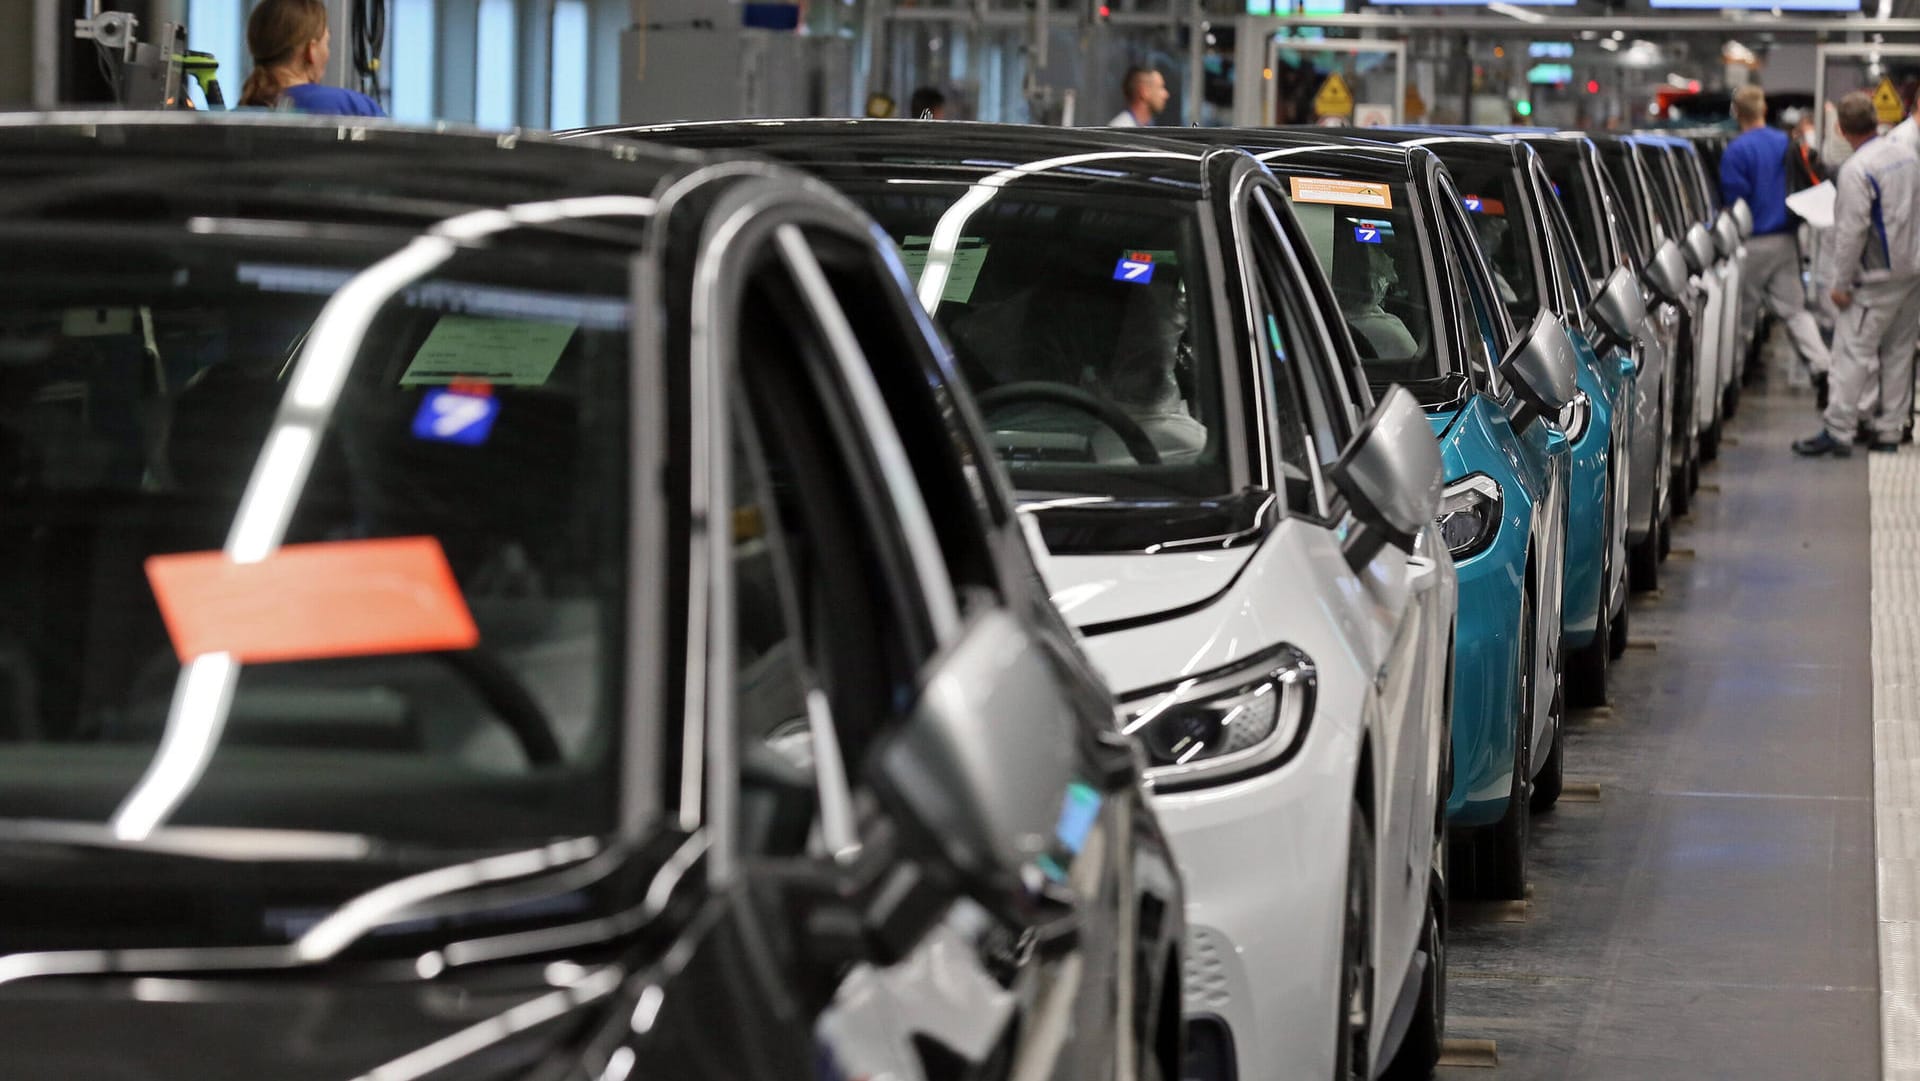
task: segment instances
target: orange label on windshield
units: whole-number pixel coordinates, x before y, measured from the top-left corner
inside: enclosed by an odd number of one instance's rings
[[[439,542],[433,536],[292,545],[277,550],[259,563],[233,563],[223,551],[151,556],[145,570],[175,649],[183,663],[203,654],[226,652],[242,663],[265,663],[367,655],[468,649],[478,644],[479,634]]]
[[[1292,200],[1299,202],[1354,206],[1378,209],[1392,209],[1390,186],[1384,183],[1369,182],[1324,178],[1294,176],[1289,178]]]

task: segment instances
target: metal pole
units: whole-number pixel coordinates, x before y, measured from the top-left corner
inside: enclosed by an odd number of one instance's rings
[[[1201,118],[1204,90],[1204,80],[1205,36],[1207,32],[1207,24],[1203,19],[1204,12],[1200,0],[1191,0],[1189,9],[1191,14],[1186,23],[1189,38],[1187,79],[1184,93],[1185,115],[1183,119],[1188,126],[1198,125]]]
[[[1405,107],[1407,79],[1408,51],[1406,41],[1392,42],[1396,65],[1395,94],[1391,112],[1396,124],[1406,124]]]

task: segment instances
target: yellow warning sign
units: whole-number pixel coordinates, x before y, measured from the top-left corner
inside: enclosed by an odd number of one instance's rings
[[[1898,94],[1891,80],[1883,77],[1873,94],[1873,102],[1879,123],[1886,124],[1897,124],[1904,118],[1905,112]]]
[[[1323,117],[1339,116],[1343,117],[1352,115],[1354,104],[1354,99],[1341,73],[1335,72],[1327,76],[1314,98],[1314,107],[1317,114]]]
[[[1289,178],[1291,199],[1295,202],[1346,205],[1385,210],[1392,209],[1391,189],[1384,183],[1354,181],[1330,178],[1293,176]]]

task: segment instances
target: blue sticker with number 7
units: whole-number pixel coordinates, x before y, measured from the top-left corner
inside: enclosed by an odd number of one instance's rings
[[[1359,243],[1378,244],[1383,243],[1381,236],[1381,231],[1378,227],[1367,225],[1354,225],[1354,240]]]
[[[493,397],[435,388],[425,395],[412,427],[413,436],[420,439],[473,446],[486,443],[499,412],[500,403]]]
[[[1117,264],[1113,276],[1113,280],[1138,284],[1146,284],[1152,282],[1154,267],[1153,255],[1149,252],[1135,251],[1123,255]]]

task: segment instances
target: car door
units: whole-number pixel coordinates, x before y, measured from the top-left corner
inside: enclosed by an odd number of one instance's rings
[[[1432,689],[1444,680],[1430,649],[1437,608],[1451,608],[1450,575],[1430,551],[1418,547],[1413,555],[1389,544],[1357,571],[1362,590],[1356,621],[1361,638],[1354,643],[1372,680],[1370,728],[1374,737],[1377,852],[1379,994],[1393,996],[1417,942],[1425,909],[1437,796],[1441,718]],[[1352,441],[1359,411],[1348,390],[1355,383],[1350,374],[1360,363],[1343,326],[1336,333],[1321,309],[1300,303],[1309,275],[1280,217],[1284,203],[1278,191],[1259,185],[1249,195],[1247,239],[1267,316],[1295,329],[1288,356],[1273,355],[1271,378],[1292,380],[1306,408],[1308,450],[1323,477]],[[1331,546],[1353,526],[1343,498],[1324,484],[1319,520]]]
[[[819,1076],[927,1078],[1130,1076],[1117,1065],[1132,998],[1116,991],[1124,948],[1117,884],[1126,882],[1128,800],[1109,798],[1133,783],[1131,750],[1102,759],[1086,737],[1088,703],[1076,700],[1070,669],[986,583],[955,580],[967,558],[943,538],[872,369],[890,358],[868,354],[821,259],[821,245],[879,258],[857,228],[793,210],[794,220],[756,220],[707,256],[720,298],[707,312],[710,370],[733,374],[710,382],[711,465],[713,594],[710,802],[718,808],[714,875],[753,897],[767,944],[763,975],[814,1014]],[[914,784],[902,783],[895,768],[929,718],[985,743]],[[997,783],[1009,793],[1008,807],[972,807],[966,782]],[[854,913],[818,896],[822,881],[835,893],[872,889]],[[1048,813],[1046,834],[999,828]],[[1020,874],[995,874],[994,854],[1019,857]],[[927,824],[945,814],[961,827],[941,837]]]
[[[1535,669],[1533,686],[1541,690],[1532,706],[1536,737],[1543,737],[1554,674],[1558,669],[1561,587],[1563,580],[1569,457],[1567,440],[1551,424],[1535,423],[1509,437],[1524,448],[1516,461],[1535,497],[1530,528],[1535,550]],[[1483,339],[1502,359],[1516,337],[1505,305],[1498,302],[1496,288],[1451,180],[1437,171],[1431,180],[1439,216],[1462,280],[1461,293],[1468,297],[1478,323],[1494,331]],[[1505,409],[1512,409],[1513,390],[1500,384],[1493,397]]]

